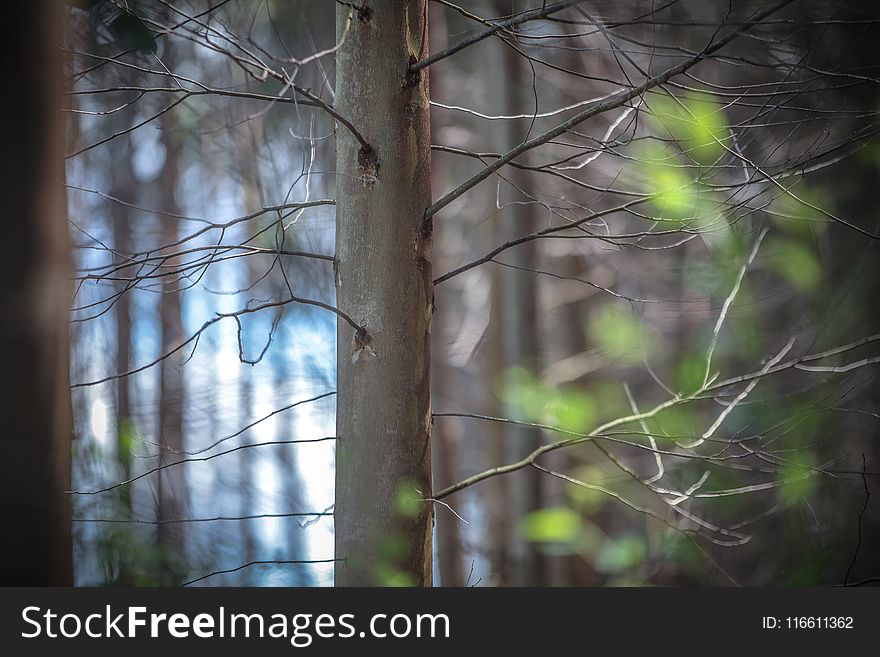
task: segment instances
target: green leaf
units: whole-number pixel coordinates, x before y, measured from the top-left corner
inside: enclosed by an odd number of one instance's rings
[[[682,224],[694,221],[698,216],[699,198],[691,172],[680,164],[675,156],[670,154],[662,147],[655,144],[641,145],[636,153],[641,163],[641,170],[647,181],[647,192],[652,194],[651,203],[654,219]]]
[[[536,422],[541,417],[549,399],[550,392],[542,383],[523,368],[516,367],[508,370],[501,376],[502,382],[499,397],[506,403],[518,410],[522,416]]]
[[[563,543],[574,541],[580,533],[582,527],[580,515],[571,509],[564,507],[555,507],[538,510],[530,513],[522,520],[521,531],[526,539],[534,542]]]
[[[641,328],[638,320],[624,308],[617,304],[606,304],[595,312],[589,320],[588,331],[591,340],[603,350],[611,358],[623,361],[628,364],[640,363],[642,359],[642,343]]]
[[[815,460],[811,451],[805,449],[798,453],[799,463],[786,463],[781,469],[778,476],[781,484],[780,496],[784,499],[796,499],[809,496],[815,489],[816,485],[815,470]]]
[[[587,431],[592,424],[595,413],[595,406],[590,396],[578,390],[569,389],[559,391],[549,399],[546,408],[546,419],[547,423],[569,431],[582,433]]]
[[[516,409],[516,414],[530,421],[557,426],[570,431],[583,432],[589,427],[595,414],[595,405],[590,396],[579,390],[571,388],[565,389],[556,389],[546,385],[523,368],[512,368],[504,374],[502,388],[499,396],[506,403]]]
[[[652,118],[666,133],[674,138],[685,153],[696,162],[705,165],[711,164],[725,152],[721,144],[730,137],[726,115],[714,98],[710,94],[698,93],[689,97],[675,98],[666,95],[653,97],[650,102]]]

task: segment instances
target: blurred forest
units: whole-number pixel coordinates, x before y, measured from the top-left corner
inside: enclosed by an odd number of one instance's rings
[[[337,339],[337,326],[359,325],[336,307],[338,291],[361,280],[337,273],[337,184],[344,177],[368,193],[389,169],[387,162],[355,178],[336,164],[338,135],[359,135],[338,107],[378,111],[337,89],[338,56],[399,10],[423,27],[414,58],[401,64],[401,83],[429,91],[433,295],[430,379],[432,489],[395,500],[398,516],[432,505],[434,586],[836,585],[875,581],[880,573],[880,517],[875,490],[880,472],[880,282],[877,215],[880,7],[853,1],[540,0],[79,0],[64,7],[64,92],[67,207],[74,267],[69,359],[74,429],[71,489],[76,585],[319,586],[334,583],[336,494],[337,366],[369,367],[399,348],[386,327]],[[394,563],[400,546],[388,540],[370,571],[377,585],[427,584]],[[381,457],[380,437],[362,436]]]

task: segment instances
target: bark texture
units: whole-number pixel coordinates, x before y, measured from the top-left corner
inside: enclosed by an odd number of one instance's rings
[[[123,480],[131,477],[131,435],[134,429],[129,386],[132,378],[127,376],[116,379],[117,457]],[[114,305],[116,324],[116,369],[118,373],[126,373],[131,367],[131,340],[132,326],[130,281],[117,281],[117,298]],[[115,198],[136,203],[133,192],[137,187],[131,163],[132,146],[130,140],[123,136],[111,141],[110,147],[113,151],[113,165],[110,171],[111,193]],[[112,203],[110,208],[115,248],[119,264],[127,262],[133,252],[131,230],[133,213],[130,207],[122,203]],[[131,513],[131,486],[124,486],[119,489],[120,505],[125,513]],[[123,120],[118,120],[120,125],[115,131],[126,129]],[[125,275],[132,270],[124,270]]]
[[[337,125],[337,303],[362,329],[357,331],[341,318],[338,324],[338,386],[336,474],[336,526],[337,586],[388,584],[431,585],[432,505],[424,500],[431,492],[430,326],[433,306],[431,262],[431,224],[423,224],[424,211],[430,204],[430,118],[427,70],[416,77],[407,75],[408,65],[427,54],[426,0],[385,0],[365,3],[359,11],[341,3],[337,8],[337,38],[345,40],[338,52],[335,109],[361,133],[367,147],[342,125]]]
[[[537,242],[529,241],[505,254],[505,261],[520,269],[505,269],[499,272],[500,326],[503,370],[507,372],[514,368],[523,368],[533,375],[538,371],[539,361],[537,325],[537,291],[535,274],[530,271],[537,267]],[[504,511],[507,585],[533,586],[546,584],[546,564],[535,544],[524,541],[520,527],[523,519],[529,512],[542,507],[542,474],[530,467],[509,476],[506,483],[507,503]],[[530,80],[530,74],[520,68],[522,63],[517,53],[504,44],[494,44],[492,66],[500,74],[493,76],[495,96],[501,101],[504,114],[527,114],[536,112],[530,84],[523,84],[522,80]],[[499,211],[495,244],[501,244],[536,230],[535,206],[516,189],[528,189],[536,187],[527,172],[513,169],[505,174],[506,182],[501,182],[502,200],[506,205]],[[541,444],[541,431],[529,427],[511,424],[505,426],[506,436],[504,462],[514,462],[524,458]],[[493,137],[503,152],[526,140],[529,121],[498,121]],[[526,421],[521,408],[509,406],[503,411],[506,417],[520,421]],[[502,16],[511,4],[498,0],[496,10]],[[527,154],[518,159],[524,163],[529,159]]]
[[[182,370],[185,355],[181,349],[161,361],[161,384],[159,397],[159,443],[161,447],[160,466],[179,460],[184,449],[184,379]],[[160,179],[162,208],[166,215],[162,216],[162,244],[173,244],[178,241],[179,230],[178,207],[176,191],[182,172],[182,145],[173,111],[164,116],[162,142],[165,148],[166,158]],[[168,271],[163,281],[160,315],[162,342],[162,353],[169,353],[184,341],[181,277],[174,272],[180,267],[180,258],[174,255],[163,262]],[[187,484],[182,468],[167,468],[158,474],[158,503],[157,516],[160,521],[188,517]],[[165,552],[166,567],[163,577],[167,585],[177,584],[184,575],[187,567],[186,543],[187,539],[186,523],[159,524],[158,540]],[[173,69],[176,59],[170,44],[165,51],[165,64]]]

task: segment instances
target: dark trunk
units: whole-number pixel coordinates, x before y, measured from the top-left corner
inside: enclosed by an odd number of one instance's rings
[[[4,105],[4,153],[1,180],[5,190],[7,245],[0,277],[0,340],[5,349],[4,384],[0,396],[2,406],[4,450],[0,476],[12,494],[5,502],[5,535],[0,552],[0,585],[71,585],[73,580],[69,490],[70,484],[72,426],[68,369],[68,319],[71,297],[69,236],[67,228],[63,162],[64,134],[62,107],[61,14],[63,4],[48,0],[14,3],[5,8],[8,29],[3,38],[4,61],[17,63],[8,67],[5,80],[14,94]]]

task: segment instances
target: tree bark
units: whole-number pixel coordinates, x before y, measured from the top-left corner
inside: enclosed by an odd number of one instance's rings
[[[435,516],[435,535],[439,585],[446,587],[463,587],[465,583],[460,526],[461,521],[448,510]],[[456,423],[448,421],[433,427],[432,450],[434,485],[438,489],[454,484],[460,479],[459,469],[461,453],[460,446],[461,432]],[[444,408],[449,407],[454,396],[456,371],[444,356],[432,363],[432,406]],[[442,311],[432,329],[433,354],[442,354],[454,333],[453,295],[449,289],[444,295],[442,287],[436,297],[436,304]],[[432,3],[429,8],[430,37],[434,51],[443,51],[448,47],[445,8]],[[439,165],[435,159],[432,163],[432,188],[442,190],[448,188],[448,167],[442,159]],[[448,243],[449,231],[443,231],[433,245],[435,263],[452,250]],[[433,65],[431,74],[435,97],[441,86],[437,80],[447,81],[447,61]],[[431,127],[435,134],[439,125],[435,120]],[[432,141],[437,144],[440,140],[435,137]]]
[[[4,423],[0,477],[11,494],[4,504],[5,537],[0,543],[0,585],[71,585],[73,578],[69,495],[72,427],[68,366],[68,317],[71,299],[69,234],[67,229],[63,163],[64,133],[62,108],[61,4],[50,0],[35,0],[7,6],[5,19],[12,28],[2,41],[5,62],[20,62],[7,70],[6,81],[13,92],[3,106],[4,139],[2,176],[7,243],[0,278],[0,340],[4,348],[3,387],[0,393]]]
[[[520,366],[534,375],[538,372],[537,298],[536,275],[530,271],[505,269],[499,274],[501,350],[504,371]],[[520,586],[543,585],[546,578],[546,564],[535,544],[525,541],[520,531],[521,520],[530,512],[542,506],[542,475],[531,467],[510,475],[506,484],[508,496],[507,545],[507,564],[510,580],[507,584]],[[494,51],[497,56],[494,62],[496,92],[506,114],[527,114],[534,111],[534,100],[530,98],[531,86],[521,81],[529,79],[521,68],[521,57],[508,46],[496,42]],[[533,205],[522,203],[528,200],[506,182],[502,182],[502,201],[517,201],[498,212],[496,243],[501,244],[532,232],[536,227]],[[512,424],[506,426],[505,462],[515,462],[525,457],[541,444],[541,433],[538,429]],[[498,121],[495,138],[503,153],[525,140],[528,122]],[[517,267],[533,269],[537,266],[537,242],[531,241],[507,252],[505,261]],[[503,173],[516,188],[527,189],[534,186],[526,171],[512,169]],[[526,422],[521,409],[508,406],[505,417]],[[495,9],[500,16],[510,9],[510,4],[499,0]]]
[[[130,400],[130,377],[124,376],[116,380],[116,454],[123,480],[131,477],[131,435],[134,429]],[[119,281],[117,285],[118,298],[115,303],[116,342],[116,370],[121,374],[129,371],[131,364],[131,293],[129,281]],[[131,160],[132,148],[128,137],[119,137],[109,144],[113,152],[113,166],[110,172],[111,184],[111,195],[120,200],[135,201],[131,197],[136,186]],[[120,265],[128,260],[132,251],[131,229],[132,213],[129,207],[118,201],[111,204],[111,219],[113,230],[114,246]],[[121,506],[125,513],[131,513],[131,486],[123,486],[119,491]],[[125,269],[122,277],[134,274],[134,269]],[[120,120],[118,131],[125,127]]]
[[[427,70],[414,79],[406,75],[409,63],[427,55],[426,0],[389,0],[364,4],[360,11],[345,5],[337,5],[337,38],[345,41],[337,53],[336,110],[359,130],[368,146],[364,146],[344,125],[337,125],[337,302],[340,309],[364,328],[358,331],[341,319],[337,322],[338,377],[336,476],[336,584],[345,586],[379,584],[431,585],[432,504],[423,500],[431,494],[430,326],[433,306],[431,259],[431,224],[423,224],[424,211],[430,204],[430,117]]]
[[[257,162],[258,148],[258,136],[252,122],[235,131],[235,143],[244,212],[251,212],[264,205],[260,190]],[[239,452],[239,477],[240,515],[245,516],[256,513],[257,503],[255,493],[257,485],[256,469],[257,456],[252,449]],[[255,418],[257,407],[255,373],[253,366],[242,363],[239,369],[240,415],[245,418]],[[257,519],[242,520],[240,524],[242,543],[242,563],[248,563],[257,560],[259,523]],[[243,267],[246,290],[244,294],[245,306],[253,298],[260,298],[260,277],[266,272],[260,271],[260,265],[252,256],[244,259]],[[258,572],[254,569],[245,569],[240,576],[243,586],[257,586],[259,581]],[[249,332],[245,326],[242,330],[242,339],[246,345],[245,350],[249,355]],[[242,436],[242,443],[255,442],[252,431],[247,431]]]
[[[159,442],[161,449],[160,464],[178,461],[184,448],[183,426],[184,390],[182,369],[185,353],[181,350],[161,360],[161,379],[159,409]],[[161,176],[162,210],[166,213],[162,218],[162,244],[168,245],[177,242],[179,231],[178,209],[176,190],[181,173],[180,160],[182,141],[177,131],[173,111],[164,116],[162,142],[165,147],[166,159]],[[179,257],[170,257],[164,263],[167,273],[163,281],[160,317],[163,353],[169,353],[184,340],[182,320],[181,277],[175,271],[180,265]],[[179,468],[167,468],[158,474],[158,520],[168,520],[187,516],[187,488],[183,470]],[[166,552],[168,584],[176,584],[186,571],[186,525],[182,523],[159,524],[158,541]],[[175,61],[169,45],[165,55],[166,64],[173,69]]]

